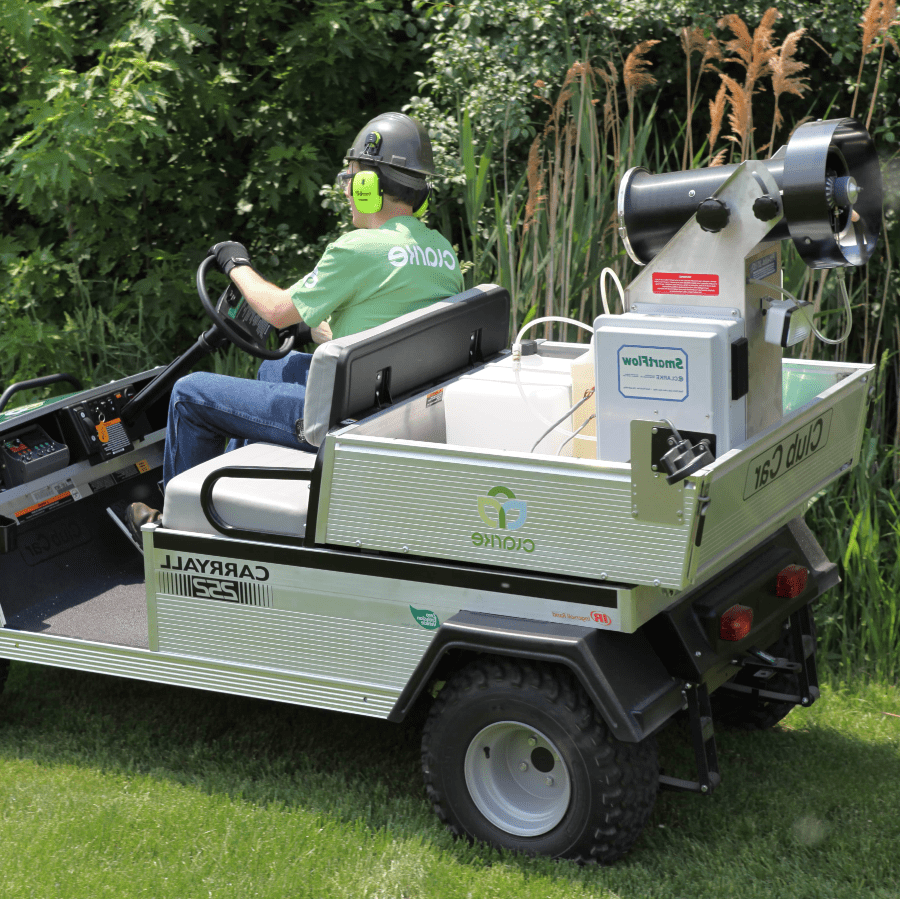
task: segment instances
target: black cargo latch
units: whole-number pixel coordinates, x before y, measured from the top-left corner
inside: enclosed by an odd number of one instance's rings
[[[392,405],[393,402],[390,391],[391,367],[387,367],[375,373],[375,406],[381,408]]]
[[[11,552],[17,548],[17,535],[18,523],[17,519],[0,515],[0,554]]]

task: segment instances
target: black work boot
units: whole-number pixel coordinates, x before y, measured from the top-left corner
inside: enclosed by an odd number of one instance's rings
[[[140,546],[142,542],[141,533],[141,527],[146,524],[153,524],[161,522],[161,515],[160,511],[152,508],[141,502],[135,502],[128,507],[125,518],[129,531],[136,543]]]

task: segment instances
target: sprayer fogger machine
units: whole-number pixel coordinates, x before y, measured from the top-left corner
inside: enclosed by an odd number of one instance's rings
[[[881,222],[881,186],[878,159],[867,133],[851,119],[804,124],[772,160],[657,176],[637,167],[624,176],[618,199],[620,231],[632,260],[646,267],[626,291],[624,317],[601,316],[596,323],[595,357],[598,382],[608,388],[596,404],[601,429],[600,459],[630,459],[628,433],[632,419],[667,419],[681,431],[698,435],[709,450],[673,454],[667,475],[680,475],[713,452],[716,458],[778,426],[798,401],[797,375],[841,378],[850,374],[827,366],[783,366],[782,348],[804,341],[814,328],[807,305],[790,296],[782,287],[781,240],[790,237],[801,258],[813,269],[864,265],[873,250]],[[824,421],[791,450],[778,451],[765,474],[776,479],[827,442]],[[842,340],[850,333],[850,308],[841,268],[837,269],[847,312]],[[762,471],[753,486],[760,489],[768,482]]]

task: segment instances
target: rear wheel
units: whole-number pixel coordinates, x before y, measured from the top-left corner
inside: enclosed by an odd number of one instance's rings
[[[454,834],[525,853],[611,863],[627,852],[638,838],[652,810],[658,786],[658,766],[655,742],[625,743],[613,738],[579,684],[568,671],[545,665],[488,657],[470,663],[447,683],[434,704],[423,733],[422,757],[427,793],[438,814]]]

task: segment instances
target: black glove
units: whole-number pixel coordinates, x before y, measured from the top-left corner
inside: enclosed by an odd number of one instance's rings
[[[227,276],[234,267],[242,265],[251,265],[248,252],[241,243],[230,241],[225,241],[214,244],[208,251],[208,256],[214,256],[221,271]]]
[[[295,347],[305,346],[313,342],[311,330],[309,326],[304,321],[292,326],[295,330]]]

